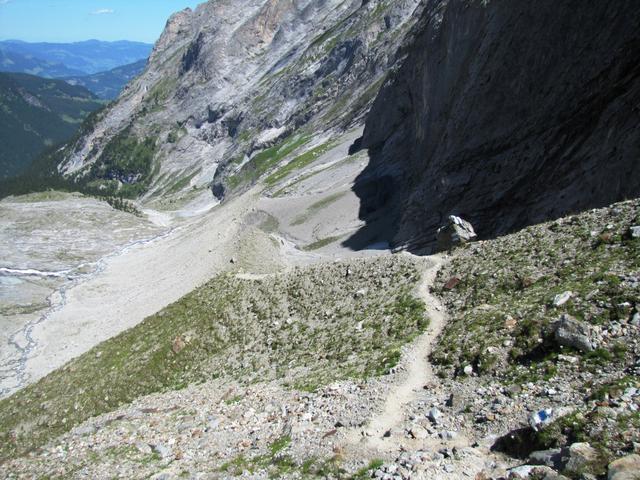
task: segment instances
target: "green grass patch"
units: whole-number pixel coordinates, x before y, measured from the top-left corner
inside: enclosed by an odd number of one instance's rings
[[[226,405],[232,405],[238,403],[244,398],[243,395],[236,395],[232,397],[227,399],[224,401]]]
[[[310,141],[309,135],[302,135],[297,137],[287,139],[282,143],[271,147],[258,153],[253,157],[235,174],[230,177],[227,181],[228,186],[232,189],[234,189],[241,185],[248,184],[254,182],[260,178],[267,172],[274,167],[281,161],[297,149]]]
[[[120,196],[128,198],[135,197],[144,192],[149,183],[153,159],[157,150],[156,139],[148,137],[140,140],[127,129],[114,137],[107,145],[98,159],[92,165],[87,176],[82,178],[84,185],[84,191],[105,196]],[[115,178],[124,180],[130,176],[137,177],[134,183],[124,183],[118,191],[116,187]],[[96,188],[90,187],[97,182]]]
[[[278,231],[279,226],[279,222],[277,218],[272,215],[265,213],[265,217],[258,226],[260,229],[266,233],[273,233]]]
[[[346,192],[338,192],[328,196],[314,203],[307,208],[305,212],[298,216],[294,218],[290,224],[291,226],[295,226],[300,225],[304,223],[310,219],[313,215],[322,210],[326,208],[332,204],[336,202],[349,193],[350,192],[344,191]]]
[[[288,447],[291,443],[291,437],[287,435],[280,438],[273,442],[270,446],[270,451],[272,455],[275,455],[283,450]]]
[[[190,183],[192,179],[198,175],[201,171],[201,169],[197,169],[197,170],[187,175],[182,177],[171,186],[166,192],[168,194],[172,194],[180,191],[186,188]]]
[[[601,343],[593,352],[581,353],[562,347],[554,340],[552,325],[564,312],[590,325],[607,325],[612,322],[627,322],[640,295],[638,283],[623,281],[640,268],[640,243],[628,235],[629,226],[637,224],[638,201],[616,204],[610,208],[586,212],[571,218],[530,227],[519,232],[478,245],[471,245],[457,251],[456,257],[440,276],[436,286],[445,299],[455,300],[457,305],[432,355],[434,362],[458,372],[466,364],[477,366],[480,373],[509,377],[512,381],[551,378],[558,372],[549,366],[562,352],[580,356],[582,368],[593,370],[599,367],[616,365],[622,368],[631,361],[632,355],[624,342],[612,339]],[[565,291],[573,292],[572,300],[559,307],[553,307],[554,296]],[[486,351],[491,349],[500,352],[506,339],[512,344],[506,356],[488,358]],[[454,276],[462,280],[451,291],[443,287]],[[617,209],[615,214],[608,213],[612,209]]]
[[[273,186],[293,172],[301,169],[307,166],[316,160],[320,156],[330,150],[333,146],[333,142],[326,142],[320,145],[319,145],[300,155],[272,174],[265,179],[265,183],[269,186]]]
[[[324,238],[316,241],[303,247],[302,246],[302,250],[307,251],[312,251],[320,249],[326,246],[335,242],[341,238],[341,236],[329,236],[331,237]]]
[[[363,480],[371,478],[371,473],[376,470],[383,466],[384,463],[383,460],[377,459],[373,459],[375,460],[370,461],[368,465],[362,468],[355,473],[351,478],[351,480]]]
[[[340,167],[341,166],[346,163],[356,162],[367,158],[366,154],[358,153],[358,154],[346,157],[340,161],[322,169],[303,175],[297,178],[293,181],[282,188],[278,190],[271,195],[274,197],[280,197],[285,195],[293,186],[297,185],[306,180],[322,172]]]

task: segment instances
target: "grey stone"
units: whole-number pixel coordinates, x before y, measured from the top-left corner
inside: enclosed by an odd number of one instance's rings
[[[79,436],[83,436],[95,434],[98,430],[98,428],[94,425],[93,425],[87,424],[89,425],[84,425],[79,427],[74,430],[74,433]]]
[[[450,215],[447,222],[437,230],[436,237],[439,250],[449,250],[456,246],[474,241],[477,237],[473,227],[470,223],[463,219],[454,215]]]
[[[578,473],[584,471],[587,467],[597,461],[598,457],[598,452],[589,443],[583,442],[575,443],[569,446],[568,449],[564,449],[562,453],[564,464],[564,468],[568,471]]]
[[[534,465],[543,465],[554,468],[559,469],[562,465],[562,460],[561,449],[553,449],[537,451],[532,452],[529,456],[529,462]]]
[[[434,407],[429,410],[427,417],[435,424],[439,424],[442,417],[442,414],[438,408]]]
[[[444,431],[439,433],[440,438],[444,440],[452,440],[456,438],[457,436],[457,432],[453,431]]]
[[[152,446],[153,450],[159,454],[163,459],[166,459],[172,456],[173,454],[172,450],[168,447],[161,443]]]
[[[554,337],[557,343],[562,346],[572,347],[581,351],[586,352],[594,350],[594,346],[590,336],[589,326],[583,322],[579,321],[568,314],[564,314],[556,324]]]
[[[515,467],[509,470],[509,474],[508,479],[528,479],[535,466],[533,465],[523,465],[521,466]]]
[[[568,480],[566,476],[561,475],[551,468],[547,466],[523,465],[509,470],[508,478],[511,480],[525,480],[529,479],[544,480]]]
[[[556,307],[562,306],[566,303],[572,298],[573,294],[571,291],[566,291],[564,292],[559,294],[554,297],[553,304]]]
[[[640,455],[632,454],[618,459],[612,462],[608,466],[608,480],[640,480]]]
[[[179,477],[172,472],[159,472],[151,477],[151,480],[173,480],[179,478]]]

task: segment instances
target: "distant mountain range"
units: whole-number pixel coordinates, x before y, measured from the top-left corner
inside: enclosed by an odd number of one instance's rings
[[[153,45],[129,41],[107,42],[95,40],[73,43],[29,43],[16,40],[0,41],[0,72],[24,73],[45,78],[58,78],[67,80],[74,85],[82,85],[99,97],[108,100],[116,98],[124,86],[132,79],[143,71]]]
[[[70,84],[83,86],[102,99],[111,100],[117,98],[123,87],[130,81],[142,72],[147,64],[147,60],[141,60],[134,63],[118,67],[108,71],[86,76],[75,76],[63,78]]]
[[[127,83],[143,71],[153,45],[130,41],[107,42],[92,40],[68,44],[54,43],[30,43],[14,40],[0,41],[0,73],[0,92],[0,179],[12,177],[21,173],[48,147],[67,140],[71,138],[84,118],[91,112],[101,107],[105,100],[115,99]]]
[[[17,52],[7,49],[0,43],[0,70],[5,72],[26,73],[47,78],[57,78],[76,75],[87,75],[79,70],[74,70],[60,63],[51,61]]]
[[[94,40],[72,43],[30,43],[14,40],[0,41],[0,70],[14,72],[28,73],[45,77],[56,78],[70,76],[89,75],[110,70],[125,65],[134,63],[147,58],[152,51],[153,45],[144,43],[127,41],[107,42]]]
[[[84,87],[71,85],[63,80],[45,79],[27,74],[15,73],[0,73],[0,179],[17,175],[26,169],[36,157],[49,147],[70,139],[74,134],[82,121],[92,112],[100,108],[104,103]]]

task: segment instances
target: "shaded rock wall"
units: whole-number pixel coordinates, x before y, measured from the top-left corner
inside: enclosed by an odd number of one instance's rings
[[[368,220],[393,188],[390,214],[396,216],[393,228],[385,234],[395,243],[418,249],[433,247],[437,227],[449,213],[471,220],[481,238],[491,237],[570,212],[607,204],[640,194],[640,30],[640,3],[630,0],[611,2],[586,2],[578,0],[501,1],[429,0],[425,2],[421,17],[398,54],[406,57],[381,90],[369,114],[361,146],[369,149],[371,160],[355,189],[363,201],[361,215]]]

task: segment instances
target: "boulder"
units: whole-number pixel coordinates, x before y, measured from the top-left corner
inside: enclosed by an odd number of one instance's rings
[[[589,467],[597,462],[598,458],[598,452],[589,443],[582,442],[578,443],[575,443],[569,446],[568,449],[563,450],[562,456],[565,464],[564,467],[566,471],[578,473],[588,470]]]
[[[640,480],[640,455],[632,454],[625,457],[620,458],[610,463],[608,467],[608,480]]]
[[[566,291],[564,292],[559,294],[554,297],[553,305],[556,307],[562,306],[566,303],[572,298],[573,294],[571,291]]]
[[[477,236],[472,225],[463,219],[454,215],[450,215],[447,222],[437,230],[436,238],[439,250],[449,250],[457,246],[476,240]]]
[[[423,440],[429,437],[429,432],[424,428],[418,425],[414,425],[409,429],[408,434],[411,438],[416,439]]]
[[[439,424],[441,420],[442,414],[438,408],[434,407],[429,410],[427,417],[428,416],[429,420],[435,424]]]
[[[559,345],[573,348],[585,352],[594,351],[594,345],[591,339],[589,327],[588,325],[565,313],[555,325],[555,331],[554,336],[556,341]]]
[[[559,448],[554,449],[535,451],[529,455],[529,462],[534,465],[542,465],[558,469],[562,468],[562,450]]]
[[[568,480],[566,476],[561,475],[548,466],[523,465],[509,470],[508,480],[526,480],[530,479],[543,480]]]

